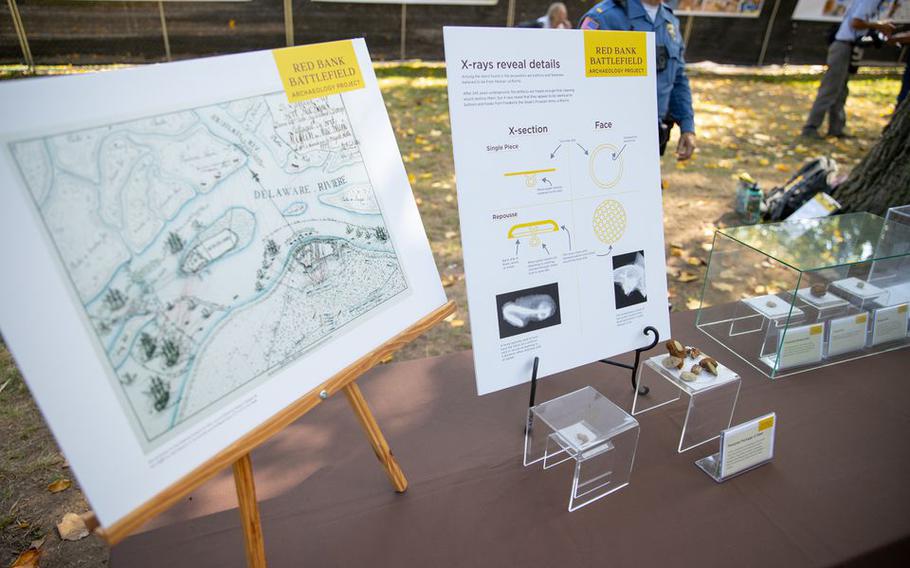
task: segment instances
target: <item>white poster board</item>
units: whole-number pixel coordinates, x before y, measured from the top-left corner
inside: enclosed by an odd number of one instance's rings
[[[541,377],[650,344],[643,327],[654,325],[664,338],[669,334],[657,129],[653,33],[627,32],[446,27],[444,33],[450,110],[462,239],[478,393],[483,394],[529,381],[534,356],[539,356]]]
[[[806,21],[837,22],[842,21],[847,8],[853,0],[798,0],[791,19]],[[898,23],[910,23],[910,0],[903,0],[894,12],[891,19]],[[886,0],[882,3],[879,15],[879,19],[887,19],[890,12],[893,0]]]
[[[0,327],[34,396],[103,525],[112,524],[303,395],[446,301],[363,39],[81,75],[0,83],[0,105],[13,111],[0,124],[0,262],[5,268],[0,284]]]
[[[719,17],[758,18],[765,0],[679,0],[674,12],[677,16],[688,15]]]

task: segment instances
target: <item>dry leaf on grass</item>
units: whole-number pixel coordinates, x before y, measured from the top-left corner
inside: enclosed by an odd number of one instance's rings
[[[691,310],[698,309],[700,306],[700,300],[696,298],[691,298],[687,299],[686,304],[687,309]]]
[[[720,291],[727,292],[731,292],[735,289],[733,285],[725,282],[714,282],[710,285],[714,288]]]
[[[58,493],[70,488],[72,484],[71,480],[64,478],[62,478],[55,481],[48,485],[47,490],[52,493]]]
[[[459,279],[454,275],[444,275],[441,279],[443,287],[449,287],[455,284]]]
[[[73,513],[68,513],[63,516],[62,521],[57,524],[57,529],[61,539],[72,541],[80,540],[88,536],[89,531],[80,515]]]
[[[671,243],[669,252],[670,256],[677,257],[684,257],[684,253],[683,248],[672,244]]]
[[[452,327],[456,328],[464,326],[465,323],[464,320],[456,319],[452,319],[454,320],[449,321],[449,325]]]
[[[682,271],[678,273],[675,279],[679,282],[683,283],[687,283],[695,281],[699,279],[697,275],[686,271]]]
[[[9,568],[38,568],[41,554],[41,549],[47,537],[41,537],[43,538],[31,542],[29,548],[22,552]]]
[[[38,549],[29,548],[21,553],[13,563],[10,568],[39,568],[39,563],[38,565],[41,553]]]
[[[703,260],[697,257],[690,257],[687,259],[687,263],[692,266],[701,266],[707,263]]]

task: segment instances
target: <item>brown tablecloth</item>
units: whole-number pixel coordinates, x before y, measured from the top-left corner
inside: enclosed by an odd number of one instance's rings
[[[779,414],[774,462],[718,485],[692,463],[716,450],[716,442],[679,455],[676,450],[686,399],[640,416],[641,437],[630,486],[574,513],[566,511],[573,466],[569,463],[544,471],[537,466],[523,467],[521,457],[528,392],[527,385],[477,398],[470,352],[382,366],[359,381],[411,484],[405,495],[394,494],[343,396],[330,399],[253,453],[269,566],[759,566],[824,566],[848,563],[900,564],[910,549],[910,350],[900,350],[772,381],[760,375],[695,328],[693,311],[672,316],[674,336],[711,354],[742,374],[743,384],[734,424],[773,410]],[[246,562],[230,472],[226,471],[148,527],[112,549],[113,566],[242,567]],[[627,371],[601,364],[593,364],[540,381],[538,402],[590,384],[625,407],[631,394]]]

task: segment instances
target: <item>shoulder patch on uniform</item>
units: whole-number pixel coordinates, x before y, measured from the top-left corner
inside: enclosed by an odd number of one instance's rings
[[[589,17],[585,17],[580,26],[581,29],[595,30],[599,30],[599,25],[597,21]]]

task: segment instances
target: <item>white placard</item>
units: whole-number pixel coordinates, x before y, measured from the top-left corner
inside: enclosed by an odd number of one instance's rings
[[[777,361],[777,368],[781,369],[821,361],[822,353],[825,323],[813,324],[795,327],[788,327],[785,331],[779,349],[779,355]]]
[[[272,51],[266,51],[60,78],[12,81],[0,83],[0,106],[11,110],[0,124],[0,262],[5,268],[0,284],[0,323],[16,361],[102,524],[109,526],[348,365],[446,301],[363,39]],[[302,90],[333,85],[343,92],[289,104],[275,60],[284,60],[287,82]]]
[[[857,351],[865,346],[867,339],[867,334],[869,317],[867,312],[833,319],[829,321],[827,356],[832,356]]]
[[[776,413],[771,413],[725,430],[721,433],[720,452],[720,471],[719,478],[724,479],[773,459],[776,427]]]
[[[876,345],[892,341],[896,341],[907,337],[908,321],[908,304],[902,304],[900,305],[877,309],[873,313],[873,320],[872,345]]]
[[[647,345],[651,339],[641,331],[652,324],[664,338],[669,336],[656,114],[654,35],[634,32],[445,27],[444,31],[449,99],[460,218],[478,393],[485,394],[530,380],[533,357],[539,356],[541,377]]]

